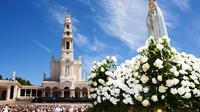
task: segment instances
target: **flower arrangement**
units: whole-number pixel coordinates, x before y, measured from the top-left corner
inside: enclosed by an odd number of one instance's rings
[[[116,57],[111,57],[113,58],[108,57],[101,62],[95,62],[93,67],[91,71],[92,72],[91,76],[89,80],[91,89],[90,88],[91,96],[93,99],[94,109],[97,108],[99,112],[103,111],[108,112],[114,112],[119,111],[119,107],[124,109],[119,112],[128,112],[132,106],[133,108],[131,109],[136,111],[141,108],[152,109],[156,107],[163,107],[170,111],[174,111],[178,108],[189,108],[196,112],[198,112],[200,107],[200,59],[196,58],[195,56],[184,53],[178,53],[175,49],[170,46],[169,42],[170,42],[169,38],[164,36],[157,41],[152,37],[149,38],[146,43],[145,46],[138,49],[139,55],[138,55],[130,60],[125,61],[125,62],[118,66],[116,64]],[[102,108],[102,107],[109,107],[107,108]],[[101,107],[100,109],[97,107]]]

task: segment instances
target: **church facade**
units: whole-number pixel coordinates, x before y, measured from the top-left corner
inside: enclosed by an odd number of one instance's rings
[[[54,98],[85,98],[89,98],[89,90],[87,81],[83,81],[82,78],[82,63],[80,58],[77,60],[74,59],[74,52],[73,43],[74,39],[72,29],[72,25],[70,17],[70,15],[67,15],[64,26],[64,31],[62,35],[62,39],[61,44],[62,45],[60,59],[56,60],[53,56],[50,63],[50,75],[49,79],[45,74],[41,86],[24,86],[17,82],[14,77],[15,77],[15,73],[13,73],[13,77],[12,80],[0,80],[0,100],[5,100],[7,101],[12,100],[14,101],[18,99],[39,98],[43,97],[43,98],[47,97]]]

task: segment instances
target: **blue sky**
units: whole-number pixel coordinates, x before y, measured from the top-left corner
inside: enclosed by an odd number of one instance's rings
[[[147,5],[147,0],[19,0],[1,0],[0,4],[0,73],[5,77],[11,77],[12,70],[15,69],[18,76],[22,77],[29,80],[34,84],[40,85],[43,77],[43,72],[47,72],[49,75],[50,60],[53,53],[58,60],[60,56],[61,46],[61,42],[64,20],[66,15],[67,9],[70,9],[73,24],[74,40],[75,58],[82,57],[84,74],[89,74],[89,69],[93,60],[102,60],[106,56],[117,56],[119,63],[120,63],[137,55],[136,49],[144,44],[147,37],[146,25]],[[179,51],[193,54],[198,57],[200,57],[200,15],[199,10],[200,0],[159,0],[158,3],[164,15],[167,25],[168,31],[172,46],[176,48]]]

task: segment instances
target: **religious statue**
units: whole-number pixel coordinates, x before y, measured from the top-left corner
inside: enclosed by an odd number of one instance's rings
[[[15,79],[16,81],[16,74],[15,70],[13,70],[12,77],[13,82]]]
[[[164,19],[161,11],[156,2],[156,0],[149,0],[149,8],[147,20],[148,36],[153,36],[157,42],[159,38],[163,36],[168,36],[168,35]]]

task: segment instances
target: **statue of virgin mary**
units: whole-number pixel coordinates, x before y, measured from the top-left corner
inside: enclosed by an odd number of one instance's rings
[[[147,20],[148,36],[153,36],[157,42],[159,38],[163,36],[168,36],[168,35],[165,22],[161,11],[156,2],[156,0],[149,0],[149,8]]]

